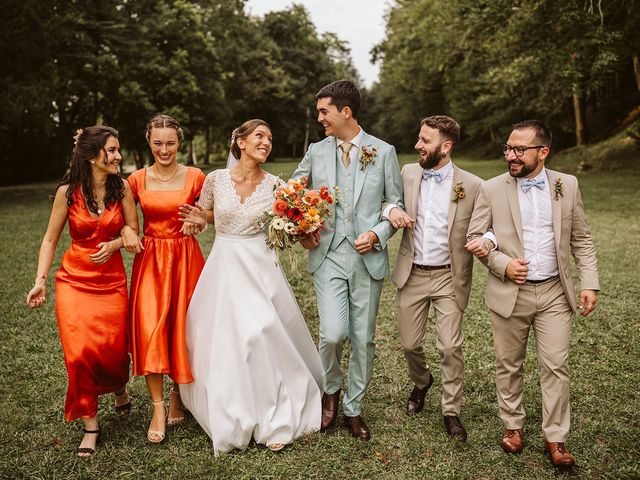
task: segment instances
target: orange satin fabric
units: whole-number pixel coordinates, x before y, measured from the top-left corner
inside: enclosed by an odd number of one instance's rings
[[[135,375],[147,375],[153,373],[169,374],[176,383],[191,383],[193,379],[187,357],[185,334],[186,312],[194,289],[204,264],[204,258],[196,237],[180,234],[181,223],[178,218],[178,208],[185,203],[193,205],[199,197],[206,176],[199,169],[188,166],[184,189],[175,191],[148,191],[145,187],[146,168],[136,171],[128,179],[135,199],[139,202],[144,218],[143,252],[135,256],[131,280],[130,309],[130,331],[133,371]]]
[[[126,385],[129,377],[129,357],[127,349],[127,314],[128,306],[126,273],[120,251],[115,252],[105,264],[97,265],[89,260],[89,255],[98,251],[98,244],[118,236],[123,225],[122,207],[119,203],[106,210],[97,218],[91,215],[79,188],[73,193],[73,202],[68,211],[69,232],[72,239],[70,247],[64,254],[60,268],[56,275],[55,290],[56,295],[55,310],[69,381],[65,405],[65,416],[67,421],[96,416],[98,408],[98,395],[119,390]]]

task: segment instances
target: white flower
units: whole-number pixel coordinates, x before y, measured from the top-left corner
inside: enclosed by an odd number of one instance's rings
[[[272,222],[272,227],[277,230],[283,230],[285,227],[285,221],[281,218],[275,218]]]
[[[295,233],[296,228],[294,224],[290,222],[289,222],[285,225],[284,229],[287,234],[291,234]]]

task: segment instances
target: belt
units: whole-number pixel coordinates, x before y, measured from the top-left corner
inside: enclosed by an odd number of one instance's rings
[[[534,285],[544,283],[559,278],[559,275],[556,275],[545,279],[539,280],[526,280],[525,283],[528,284],[532,284]]]
[[[434,266],[422,265],[414,263],[413,262],[413,267],[416,268],[423,270],[429,271],[436,270],[447,269],[452,268],[450,264]]]

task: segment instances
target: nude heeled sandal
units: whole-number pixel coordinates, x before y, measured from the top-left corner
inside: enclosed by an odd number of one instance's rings
[[[151,428],[151,424],[150,424],[147,435],[149,442],[154,443],[160,443],[164,440],[165,436],[165,431],[153,430]],[[154,415],[155,413],[155,408],[158,404],[163,406],[163,413],[162,417],[164,421],[165,415],[165,411],[166,407],[164,403],[164,399],[156,402],[152,400],[152,404],[154,407]]]

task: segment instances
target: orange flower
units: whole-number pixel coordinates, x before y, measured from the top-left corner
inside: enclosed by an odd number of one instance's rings
[[[273,207],[273,211],[276,215],[281,216],[285,213],[288,207],[288,205],[286,201],[281,199],[279,199],[274,202]]]
[[[305,203],[309,205],[317,205],[320,201],[321,200],[320,195],[317,191],[313,190],[309,190],[305,196],[304,199]]]
[[[308,221],[303,219],[298,223],[298,231],[302,233],[307,231],[306,230],[309,228],[310,224]]]

